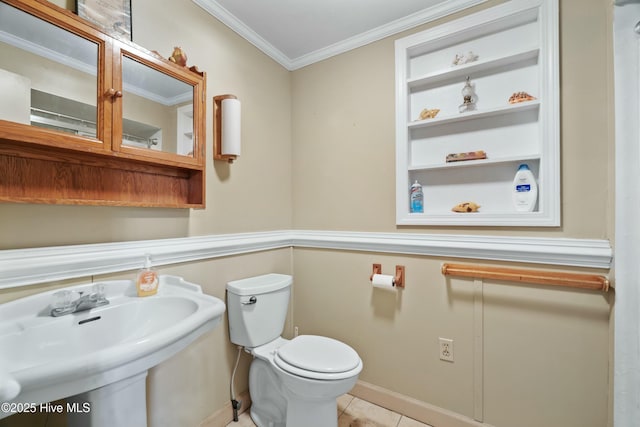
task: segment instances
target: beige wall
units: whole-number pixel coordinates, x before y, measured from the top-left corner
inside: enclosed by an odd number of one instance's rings
[[[598,294],[485,282],[483,291],[474,295],[473,280],[445,280],[439,269],[445,259],[303,249],[294,249],[295,289],[294,320],[301,332],[332,335],[354,346],[365,361],[360,379],[403,395],[473,418],[479,407],[485,422],[500,427],[552,426],[601,427],[608,424],[610,314],[612,298]],[[443,23],[444,19],[295,71],[292,75],[293,107],[293,178],[294,228],[304,229],[507,235],[611,239],[613,235],[613,153],[610,58],[610,2],[603,0],[560,0],[561,87],[562,228],[528,228],[396,227],[395,222],[394,39]],[[368,281],[372,263],[382,263],[384,272],[391,273],[397,263],[406,265],[407,288],[395,295],[371,289]],[[455,339],[455,363],[441,362],[438,357],[438,337]],[[483,324],[483,352],[474,354],[474,329]],[[474,371],[484,377],[480,395],[474,395]],[[485,314],[478,320],[475,309]],[[492,0],[481,7],[500,3]]]
[[[291,118],[290,73],[189,0],[178,0],[159,8],[152,0],[135,0],[133,4],[133,41],[150,50],[156,50],[168,57],[176,46],[181,46],[188,55],[188,62],[207,72],[207,208],[203,210],[118,208],[83,206],[61,206],[10,204],[0,204],[0,249],[148,239],[291,228],[292,206],[291,197]],[[234,93],[242,101],[243,127],[243,156],[233,165],[212,161],[213,128],[212,113],[213,95]]]
[[[609,74],[611,34],[608,18],[610,2],[602,0],[562,0],[560,4],[561,16],[561,76],[562,228],[509,228],[401,227],[395,226],[395,138],[394,39],[443,23],[447,18],[383,40],[304,68],[293,73],[293,109],[294,226],[301,229],[330,229],[374,231],[414,231],[432,233],[507,234],[585,238],[608,238],[611,234],[611,207],[606,203],[613,187],[608,175],[613,165],[609,150],[613,142],[610,92],[612,88],[612,80]],[[501,3],[491,0],[484,7]]]
[[[3,58],[10,58],[10,61],[2,61],[2,67],[9,71],[29,78],[31,82],[31,89],[34,89],[94,106],[96,105],[95,93],[97,92],[96,77],[59,63],[25,51],[0,41],[0,53]]]
[[[188,0],[177,0],[158,8],[153,0],[134,0],[133,41],[169,56],[174,46],[182,46],[194,65],[207,72],[207,209],[187,210],[0,204],[0,249],[162,238],[291,228],[329,230],[518,235],[612,239],[612,131],[609,2],[605,0],[561,0],[562,199],[563,227],[542,229],[421,227],[400,228],[395,226],[394,39],[430,27],[426,25],[290,73]],[[326,250],[281,250],[183,265],[161,271],[176,273],[204,286],[206,292],[224,298],[224,282],[243,276],[273,271],[295,274],[294,297],[287,335],[295,322],[303,333],[327,334],[353,345],[365,361],[361,379],[403,395],[471,417],[478,404],[473,394],[473,373],[478,365],[472,341],[476,318],[471,282],[466,280],[445,281],[438,271],[442,259]],[[481,301],[484,314],[484,413],[486,421],[498,427],[557,426],[603,427],[611,418],[607,415],[610,299],[594,293],[485,283]],[[149,373],[150,426],[195,425],[227,402],[229,378],[235,352],[224,324],[189,349]],[[232,92],[243,102],[243,155],[234,165],[212,162],[211,97]],[[372,262],[381,262],[385,273],[399,263],[407,266],[407,289],[397,295],[374,292],[367,282]],[[454,338],[456,362],[441,362],[437,356],[437,337]],[[245,356],[239,373],[238,391],[245,389],[249,361]],[[0,292],[0,300],[8,300],[32,291],[26,288]],[[491,0],[482,8],[501,3]]]
[[[201,337],[183,351],[149,371],[147,383],[148,426],[153,427],[194,427],[229,402],[229,389],[231,374],[237,355],[236,347],[230,344],[226,315],[219,326]],[[269,272],[291,273],[291,249],[281,249],[259,253],[212,260],[204,262],[188,263],[158,269],[160,274],[169,274],[181,276],[194,283],[200,284],[204,292],[226,301],[225,288],[228,281]],[[0,420],[0,427],[65,427],[66,421],[53,415],[48,422],[39,414],[23,414]],[[251,358],[243,353],[236,380],[238,394],[246,389],[249,362]],[[123,279],[132,279],[136,272],[126,272],[121,274],[80,279],[64,284],[86,283],[91,281]],[[45,290],[38,287],[10,290],[11,296],[18,297]],[[285,327],[285,336],[291,336],[292,320],[289,314]],[[7,298],[7,291],[0,292],[0,302]]]
[[[471,279],[446,278],[440,274],[440,266],[446,259],[304,249],[294,249],[294,322],[301,334],[319,334],[337,338],[353,346],[363,359],[364,367],[359,379],[420,401],[473,418],[477,406],[483,411],[485,422],[498,427],[536,427],[540,426],[603,427],[607,425],[609,351],[608,347],[610,298],[599,293],[563,290],[532,286],[516,286],[487,280],[479,291]],[[384,273],[390,274],[398,263],[406,267],[406,288],[397,292],[373,289],[368,281],[373,263],[382,263]],[[438,341],[440,337],[454,340],[454,363],[439,360]],[[476,404],[474,374],[477,370],[483,375],[482,400]],[[474,352],[474,331],[483,328],[481,353]]]
[[[228,325],[226,315],[221,324],[210,333],[205,334],[192,345],[167,361],[150,370],[147,382],[148,422],[150,427],[198,426],[206,418],[229,402],[229,390],[231,374],[237,355],[237,348],[229,342]],[[226,301],[226,283],[232,280],[272,272],[291,274],[291,249],[281,249],[261,253],[224,258],[205,262],[183,264],[161,270],[161,273],[181,276],[201,285],[204,292]],[[249,363],[251,359],[247,354],[243,354],[236,378],[237,393],[246,390]],[[285,335],[291,336],[292,320],[289,314],[285,326]],[[130,275],[124,274],[120,278],[130,278]]]
[[[133,27],[134,41],[150,50],[157,50],[168,57],[177,45],[187,52],[189,65],[196,65],[207,74],[207,114],[206,169],[207,208],[201,210],[82,206],[59,206],[28,204],[0,204],[0,249],[10,249],[182,237],[211,234],[290,229],[292,224],[291,179],[291,118],[290,73],[189,0],[175,0],[160,7],[152,0],[134,0],[133,5]],[[149,426],[195,426],[229,402],[230,375],[236,355],[235,346],[229,343],[226,319],[221,325],[175,357],[151,371],[148,380]],[[247,255],[186,264],[160,269],[161,273],[177,274],[203,286],[205,292],[224,299],[226,281],[269,272],[291,273],[291,249],[284,249]],[[212,161],[213,127],[212,96],[227,93],[236,94],[242,103],[243,125],[242,157],[232,165]],[[134,278],[135,271],[107,277],[86,277],[63,283],[0,290],[0,301],[4,302],[54,287],[110,278]],[[0,426],[35,426],[46,421],[35,417],[0,419]],[[238,392],[246,391],[249,358],[244,354],[237,378]]]

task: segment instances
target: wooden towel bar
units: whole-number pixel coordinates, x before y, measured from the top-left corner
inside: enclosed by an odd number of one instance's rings
[[[593,290],[597,290],[605,292],[609,291],[609,280],[606,276],[550,271],[519,269],[513,268],[484,266],[478,265],[452,264],[444,263],[441,270],[443,275],[462,276],[467,277],[493,279],[514,282],[518,282],[575,288]]]

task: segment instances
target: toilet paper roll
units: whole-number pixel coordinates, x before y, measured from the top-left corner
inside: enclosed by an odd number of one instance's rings
[[[395,290],[394,283],[394,276],[381,274],[374,274],[371,281],[374,288],[378,288],[388,290]]]

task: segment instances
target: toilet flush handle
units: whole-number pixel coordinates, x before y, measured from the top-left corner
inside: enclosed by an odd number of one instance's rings
[[[250,300],[244,301],[243,300],[242,305],[250,305],[255,304],[257,303],[257,299],[256,296],[252,296],[248,299]]]

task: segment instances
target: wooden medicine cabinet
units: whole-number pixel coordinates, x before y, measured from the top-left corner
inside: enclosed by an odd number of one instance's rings
[[[0,201],[7,202],[189,208],[205,207],[205,74],[175,64],[130,42],[111,37],[69,11],[42,0],[1,0],[0,5],[0,115]]]

